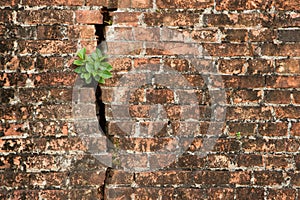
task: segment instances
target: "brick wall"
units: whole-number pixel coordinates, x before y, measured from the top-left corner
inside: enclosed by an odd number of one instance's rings
[[[0,198],[5,199],[255,199],[298,199],[300,181],[299,177],[300,158],[299,154],[300,106],[300,60],[300,23],[299,2],[295,0],[256,1],[252,0],[241,1],[235,0],[176,1],[156,0],[107,2],[92,0],[47,1],[15,0],[10,2],[0,1],[1,67],[0,83],[1,87],[0,160]],[[78,86],[71,62],[77,50],[86,45],[90,53],[97,45],[95,24],[103,24],[102,6],[119,9],[111,13],[114,24],[105,28],[107,52],[114,67],[114,77],[101,86],[101,99],[105,105],[105,115],[107,123],[106,133],[99,133],[93,96],[94,89]]]

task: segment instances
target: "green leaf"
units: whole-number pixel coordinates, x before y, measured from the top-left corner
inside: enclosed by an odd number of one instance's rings
[[[101,50],[97,48],[96,49],[96,53],[98,57],[102,57],[103,56]]]
[[[94,71],[94,67],[93,64],[89,63],[88,62],[85,66],[85,67],[87,71],[87,72],[92,73]]]
[[[110,72],[106,70],[105,70],[101,72],[101,77],[105,79],[111,78],[112,76],[111,72]]]
[[[89,84],[92,82],[92,78],[91,77],[87,79],[86,78],[86,83]]]
[[[102,62],[101,65],[101,70],[105,70],[110,71],[112,70],[112,66],[108,63],[106,62]]]
[[[79,74],[80,73],[82,73],[82,68],[84,67],[77,67],[74,71]]]
[[[90,63],[93,63],[94,61],[91,56],[87,56],[86,61]]]
[[[102,78],[100,78],[98,82],[102,84],[106,83],[104,82],[106,81]]]
[[[72,63],[78,66],[81,66],[85,64],[86,63],[82,60],[76,60]]]
[[[95,70],[97,70],[101,69],[101,62],[99,61],[95,61],[94,64]]]
[[[98,83],[101,78],[99,75],[98,75],[94,75],[94,78]]]
[[[98,56],[96,52],[93,52],[91,55],[92,59],[93,57],[93,60],[97,61],[95,60],[99,60]]]
[[[80,59],[85,60],[86,50],[86,48],[84,48],[80,50],[77,54],[77,55]]]
[[[87,80],[91,78],[91,74],[89,73],[85,73],[84,76],[85,79]]]

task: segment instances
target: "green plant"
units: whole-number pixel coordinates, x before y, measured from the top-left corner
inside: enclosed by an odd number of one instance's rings
[[[74,61],[74,65],[78,66],[75,70],[75,72],[79,74],[82,79],[85,79],[85,82],[88,84],[92,82],[92,79],[100,83],[105,83],[105,79],[107,79],[112,77],[112,73],[110,71],[112,70],[112,66],[104,60],[108,57],[103,55],[101,51],[97,48],[96,51],[89,55],[86,55],[86,50],[87,49],[83,48],[77,54],[78,59]]]
[[[241,133],[239,132],[236,133],[236,137],[239,141],[241,138]]]

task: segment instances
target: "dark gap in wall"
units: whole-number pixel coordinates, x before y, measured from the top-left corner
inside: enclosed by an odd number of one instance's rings
[[[95,33],[97,40],[97,46],[99,46],[104,40],[105,42],[105,27],[111,25],[112,23],[112,17],[109,13],[118,9],[114,9],[116,8],[109,9],[105,7],[101,10],[103,17],[103,24],[96,24],[95,27],[96,33]],[[100,85],[98,84],[95,92],[96,102],[96,109],[97,116],[99,123],[100,127],[103,131],[106,135],[107,133],[106,121],[105,114],[105,105],[102,100],[102,91]]]

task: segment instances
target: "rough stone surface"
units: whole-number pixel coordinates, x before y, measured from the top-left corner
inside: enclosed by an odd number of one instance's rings
[[[65,199],[69,200],[86,199],[144,199],[192,199],[246,199],[300,199],[300,137],[300,5],[298,0],[276,0],[272,1],[258,0],[104,0],[0,0],[0,199]],[[113,66],[114,77],[101,86],[101,96],[96,97],[93,88],[86,87],[79,89],[74,86],[77,77],[73,70],[72,60],[79,48],[86,47],[89,53],[96,48],[99,29],[104,22],[109,25],[103,30],[107,41],[109,61]],[[98,114],[106,118],[106,134],[99,135]],[[101,99],[104,104],[99,110],[94,102]],[[118,9],[105,14],[102,7]],[[84,107],[74,107],[74,101]],[[107,22],[108,14],[112,20]]]

